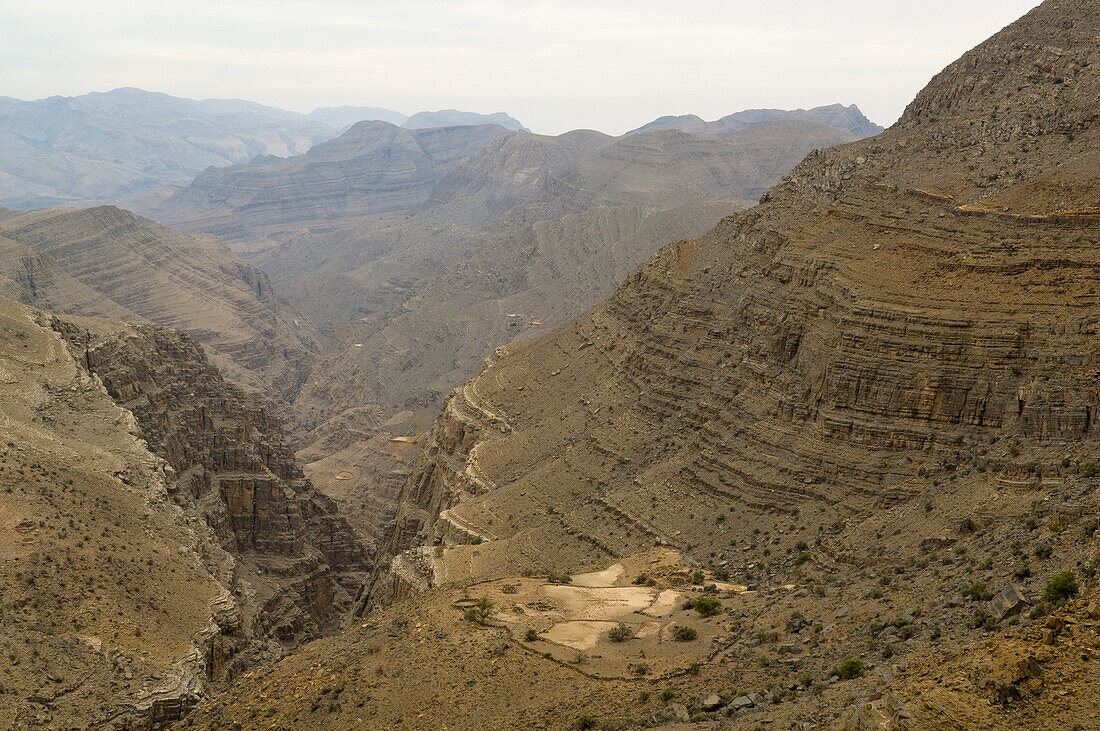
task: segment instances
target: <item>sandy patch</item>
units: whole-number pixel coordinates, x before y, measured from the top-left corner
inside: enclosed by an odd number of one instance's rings
[[[676,608],[679,604],[682,594],[674,590],[669,589],[661,592],[654,600],[649,607],[643,610],[643,614],[655,617],[662,617],[670,615]]]
[[[540,592],[560,606],[566,616],[575,617],[580,620],[602,620],[619,618],[647,608],[652,604],[657,590],[647,587],[592,587],[557,585],[546,585],[540,588]]]
[[[613,587],[618,579],[624,574],[624,567],[620,564],[616,563],[601,571],[572,575],[572,585],[586,587]]]
[[[608,631],[617,625],[617,622],[601,621],[585,621],[570,621],[557,624],[543,633],[542,637],[549,641],[579,650],[587,650],[595,646],[602,637],[606,637]]]

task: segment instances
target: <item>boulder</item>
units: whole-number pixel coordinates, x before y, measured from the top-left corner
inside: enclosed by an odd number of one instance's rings
[[[723,707],[725,703],[720,696],[714,693],[708,693],[697,696],[695,703],[696,708],[702,711],[707,712],[713,711]]]
[[[685,706],[678,703],[673,703],[658,711],[652,717],[652,722],[657,723],[684,722],[690,721],[690,714]]]
[[[990,613],[998,622],[1022,612],[1030,603],[1024,596],[1022,588],[1017,584],[1009,583],[989,601],[988,608]]]
[[[729,704],[736,709],[741,709],[753,707],[755,705],[752,699],[747,696],[738,696]]]

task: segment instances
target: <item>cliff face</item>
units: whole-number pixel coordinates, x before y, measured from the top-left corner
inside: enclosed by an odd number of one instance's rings
[[[172,719],[235,673],[241,664],[278,654],[241,616],[247,600],[236,592],[234,559],[221,549],[207,525],[169,500],[172,468],[148,450],[133,416],[113,402],[100,381],[77,363],[44,315],[0,297],[0,466],[0,604],[3,608],[0,636],[6,654],[6,671],[0,682],[0,726],[7,728],[54,727],[145,728],[155,720]]]
[[[985,463],[994,463],[1002,481],[1029,473],[1066,481],[1097,447],[1096,331],[1097,209],[1080,204],[1096,192],[1098,17],[1095,2],[1045,4],[936,76],[895,127],[877,138],[813,153],[752,210],[728,218],[704,238],[669,245],[630,278],[610,300],[547,336],[502,348],[478,378],[451,396],[403,492],[398,518],[384,550],[395,553],[424,542],[452,545],[471,533],[491,538],[468,569],[473,577],[540,567],[559,571],[637,552],[657,541],[673,544],[699,559],[727,567],[776,566],[800,538],[784,530],[766,553],[752,533],[777,531],[795,514],[809,535],[845,528],[837,538],[821,539],[826,561],[881,562],[862,525],[869,516],[931,499],[949,482],[956,499],[976,505],[998,484]],[[902,521],[890,527],[908,535],[914,549],[949,519],[935,515],[925,524]],[[728,513],[736,518],[715,530],[696,516]]]
[[[255,621],[262,633],[293,644],[336,627],[362,584],[362,574],[371,564],[371,552],[337,512],[335,503],[315,490],[304,475],[283,435],[281,425],[262,404],[222,378],[204,356],[200,347],[185,334],[148,325],[107,331],[85,330],[55,321],[84,366],[100,378],[116,403],[133,413],[152,451],[167,461],[176,474],[168,492],[174,500],[205,518],[228,553],[238,557],[238,571],[250,586]]]

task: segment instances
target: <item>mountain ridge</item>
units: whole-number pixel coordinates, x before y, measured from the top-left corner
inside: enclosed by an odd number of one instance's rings
[[[659,129],[677,129],[692,134],[711,134],[748,129],[755,125],[784,120],[810,121],[850,133],[858,137],[868,137],[881,133],[885,128],[868,120],[854,103],[846,107],[838,103],[817,107],[807,110],[751,109],[733,113],[714,121],[708,122],[693,114],[663,116],[625,134],[629,135]]]

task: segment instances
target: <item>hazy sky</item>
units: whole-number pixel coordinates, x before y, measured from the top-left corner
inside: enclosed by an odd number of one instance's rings
[[[305,112],[318,106],[347,104],[389,107],[409,114],[424,109],[457,108],[482,112],[507,111],[537,132],[554,133],[585,127],[618,134],[664,114],[696,113],[708,119],[752,107],[808,107],[835,102],[856,103],[873,120],[888,126],[933,73],[1037,4],[1036,0],[788,0],[784,2],[681,0],[451,0],[310,0],[0,0],[0,96],[39,98],[132,86],[195,98],[238,97]]]

